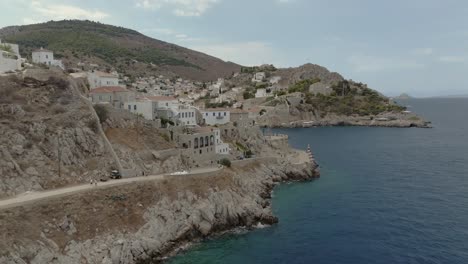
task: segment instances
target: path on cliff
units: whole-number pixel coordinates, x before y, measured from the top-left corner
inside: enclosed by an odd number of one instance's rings
[[[166,174],[145,176],[115,180],[110,180],[106,182],[99,182],[97,186],[89,184],[86,184],[63,188],[40,192],[28,192],[9,199],[0,200],[0,210],[15,207],[45,199],[56,198],[87,191],[96,190],[122,185],[131,184],[137,182],[161,180],[167,177],[179,177],[196,175],[219,171],[223,169],[219,167],[207,167],[203,168],[190,170],[190,174],[182,175],[176,175]]]

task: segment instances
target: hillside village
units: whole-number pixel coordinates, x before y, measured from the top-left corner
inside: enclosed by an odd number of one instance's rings
[[[207,82],[188,80],[180,77],[150,76],[128,76],[106,67],[83,60],[66,68],[61,60],[54,59],[54,52],[43,48],[33,50],[29,61],[21,57],[18,44],[2,43],[0,47],[2,51],[0,74],[7,75],[36,68],[60,70],[74,79],[85,81],[87,89],[83,92],[90,102],[97,107],[111,108],[128,112],[140,118],[156,123],[156,127],[167,131],[171,141],[185,151],[189,168],[210,164],[220,163],[223,159],[228,160],[249,158],[255,154],[249,147],[235,142],[225,143],[225,140],[231,138],[241,130],[263,127],[309,127],[315,125],[339,125],[340,119],[333,121],[335,115],[347,116],[351,125],[395,125],[411,116],[413,122],[420,120],[408,111],[379,95],[362,84],[344,80],[341,76],[314,65],[303,65],[301,76],[297,77],[298,72],[277,69],[272,65],[264,65],[257,67],[243,67],[240,72],[234,72],[229,78],[219,78],[215,81]],[[368,100],[354,99],[368,95]],[[402,126],[413,126],[410,121]],[[342,102],[346,105],[333,105]]]
[[[0,219],[14,219],[0,226],[0,233],[5,234],[0,244],[0,263],[21,263],[32,259],[31,263],[138,263],[152,260],[158,263],[187,242],[241,226],[249,228],[278,222],[271,209],[271,193],[276,183],[293,180],[311,180],[321,175],[310,147],[304,141],[304,151],[290,148],[288,135],[272,133],[271,127],[354,126],[428,127],[428,123],[403,107],[361,83],[349,80],[318,65],[308,64],[295,68],[279,69],[272,65],[243,67],[201,54],[173,46],[172,50],[183,51],[188,61],[181,61],[178,52],[163,56],[158,53],[159,64],[152,60],[144,61],[151,47],[127,49],[125,58],[112,64],[113,58],[96,56],[75,51],[53,50],[64,43],[28,42],[28,34],[12,29],[15,35],[0,43],[0,191]],[[97,25],[90,22],[63,21],[58,23],[82,24],[117,35],[121,34],[147,40],[145,36],[130,30]],[[129,55],[136,57],[128,62]],[[200,72],[204,78],[196,78]],[[16,38],[22,42],[9,41]],[[168,69],[177,69],[166,74]]]

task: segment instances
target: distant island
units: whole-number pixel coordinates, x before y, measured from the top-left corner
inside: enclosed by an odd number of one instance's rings
[[[400,96],[394,97],[394,99],[401,100],[408,100],[414,98],[410,96],[410,95],[406,93],[401,93],[403,94],[398,95]]]

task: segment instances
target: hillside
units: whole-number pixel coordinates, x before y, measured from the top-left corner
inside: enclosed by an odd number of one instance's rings
[[[0,77],[0,199],[9,196],[28,191],[37,191],[53,189],[88,182],[90,178],[107,177],[111,168],[118,167],[100,131],[101,126],[123,169],[131,169],[139,173],[156,174],[175,170],[180,164],[180,157],[176,151],[168,158],[161,155],[175,148],[174,144],[166,140],[162,135],[163,131],[157,129],[151,121],[140,121],[133,115],[125,111],[107,108],[106,120],[100,126],[90,104],[80,94],[79,89],[85,89],[83,84],[69,78],[58,71],[38,70],[27,70],[24,74],[24,78],[15,76]]]
[[[228,76],[235,72],[240,70],[240,66],[230,62],[225,62],[217,58],[195,51],[148,37],[134,30],[89,21],[71,20],[65,20],[29,25],[0,28],[0,38],[6,42],[17,43],[22,47],[20,51],[24,57],[30,57],[32,50],[42,47],[50,49],[55,52],[56,57],[61,58],[67,67],[75,67],[79,61],[94,63],[107,67],[114,67],[120,72],[131,75],[148,75],[153,74],[175,75],[194,80],[213,80],[222,76]]]

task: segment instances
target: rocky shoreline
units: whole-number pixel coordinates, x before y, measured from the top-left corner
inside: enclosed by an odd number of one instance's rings
[[[271,191],[280,182],[310,180],[319,176],[318,170],[313,170],[315,163],[294,164],[274,159],[264,159],[236,164],[213,175],[170,177],[159,182],[136,184],[131,186],[105,189],[88,194],[73,195],[69,197],[43,203],[0,211],[0,220],[9,217],[18,221],[3,221],[0,230],[4,234],[4,240],[0,244],[0,263],[16,264],[23,263],[112,263],[133,264],[158,263],[177,252],[178,248],[192,242],[240,227],[250,229],[260,224],[267,226],[278,222],[271,209]],[[29,224],[31,219],[35,219],[34,225]]]
[[[255,218],[253,222],[249,220],[247,215],[242,217],[247,217],[244,221],[240,221],[241,225],[227,225],[214,227],[215,231],[211,232],[204,236],[187,240],[178,241],[174,242],[168,250],[150,259],[146,259],[136,263],[137,264],[151,264],[163,262],[191,248],[194,244],[199,243],[208,238],[214,238],[219,237],[228,233],[232,233],[237,230],[251,231],[261,226],[271,226],[278,223],[280,220],[271,213],[271,202],[273,190],[277,185],[288,182],[302,182],[320,178],[320,173],[317,164],[312,164],[312,166],[317,168],[309,172],[306,167],[305,169],[296,171],[292,170],[286,172],[282,171],[272,177],[272,182],[268,182],[264,183],[265,189],[259,196],[266,201],[264,205],[269,211],[270,215],[263,215],[259,218]]]
[[[269,126],[272,128],[298,128],[309,127],[344,126],[350,126],[373,127],[401,128],[432,128],[431,123],[426,121],[420,121],[398,120],[381,121],[369,120],[337,119],[333,120],[308,121],[302,122],[292,122],[288,124],[282,124]]]

